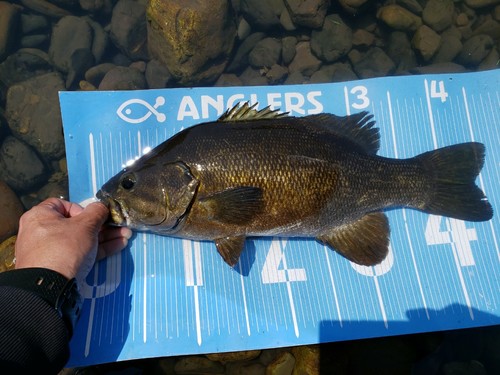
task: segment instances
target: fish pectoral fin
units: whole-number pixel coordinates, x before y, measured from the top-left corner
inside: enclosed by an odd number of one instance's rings
[[[226,237],[220,238],[215,240],[215,244],[219,253],[224,260],[229,266],[233,267],[237,264],[244,246],[244,244],[246,237],[244,236],[235,236],[231,237]]]
[[[378,264],[384,260],[388,253],[389,237],[389,223],[385,214],[381,212],[376,212],[367,214],[360,219],[352,223],[338,227],[317,237],[319,241],[329,246],[349,260],[359,265],[370,266]]]
[[[262,211],[263,205],[263,198],[262,189],[257,187],[242,186],[225,190],[200,199],[200,203],[205,209],[207,213],[208,219],[230,224],[244,225],[248,223],[258,214]]]

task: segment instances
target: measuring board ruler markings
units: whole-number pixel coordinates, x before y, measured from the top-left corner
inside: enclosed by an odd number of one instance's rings
[[[72,341],[71,366],[147,357],[255,349],[496,324],[500,323],[500,277],[499,222],[496,215],[490,222],[474,223],[430,215],[408,209],[387,211],[391,227],[389,256],[380,264],[371,268],[353,264],[314,240],[283,238],[250,238],[239,262],[233,270],[225,264],[211,242],[200,242],[136,233],[125,251],[97,264],[81,289],[86,299],[82,316]],[[327,112],[343,116],[366,110],[373,114],[381,133],[380,156],[407,158],[437,148],[462,142],[475,141],[486,144],[486,162],[477,182],[498,213],[500,170],[500,70],[477,73],[381,78],[343,83],[293,86],[210,88],[107,92],[60,92],[60,98],[66,142],[71,200],[81,202],[89,201],[104,182],[137,158],[182,129],[203,122],[216,120],[225,110],[242,101],[259,102],[259,109],[268,106],[299,116]]]

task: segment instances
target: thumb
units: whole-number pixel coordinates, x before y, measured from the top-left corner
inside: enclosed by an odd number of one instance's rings
[[[109,211],[107,207],[103,204],[99,202],[95,202],[88,205],[84,209],[78,216],[79,220],[84,220],[90,223],[96,230],[100,229],[107,219],[109,215]]]

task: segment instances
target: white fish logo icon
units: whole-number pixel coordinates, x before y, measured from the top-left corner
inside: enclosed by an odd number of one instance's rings
[[[131,99],[126,101],[120,105],[116,112],[119,117],[125,121],[130,123],[137,124],[145,121],[152,115],[156,116],[157,122],[164,122],[166,119],[166,115],[158,111],[157,112],[157,108],[165,104],[165,98],[161,96],[158,96],[153,106],[144,100],[140,99]],[[145,114],[143,109],[147,110]],[[140,118],[139,115],[144,113]]]

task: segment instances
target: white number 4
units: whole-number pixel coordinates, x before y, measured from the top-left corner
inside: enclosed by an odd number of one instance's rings
[[[442,103],[446,102],[448,95],[448,94],[445,89],[443,81],[439,81],[439,91],[437,91],[437,81],[432,79],[430,89],[430,94],[431,98],[440,98]]]
[[[307,280],[305,269],[301,268],[294,269],[292,268],[288,268],[284,251],[283,250],[287,241],[283,239],[272,240],[261,274],[263,284],[269,284],[289,282],[303,281]]]
[[[425,238],[428,245],[433,245],[450,244],[457,254],[459,262],[462,267],[469,266],[474,266],[475,264],[470,243],[470,241],[477,241],[477,234],[475,228],[467,228],[464,221],[450,218],[444,218],[440,216],[430,215],[425,230]],[[445,230],[441,230],[442,220],[445,220]]]

